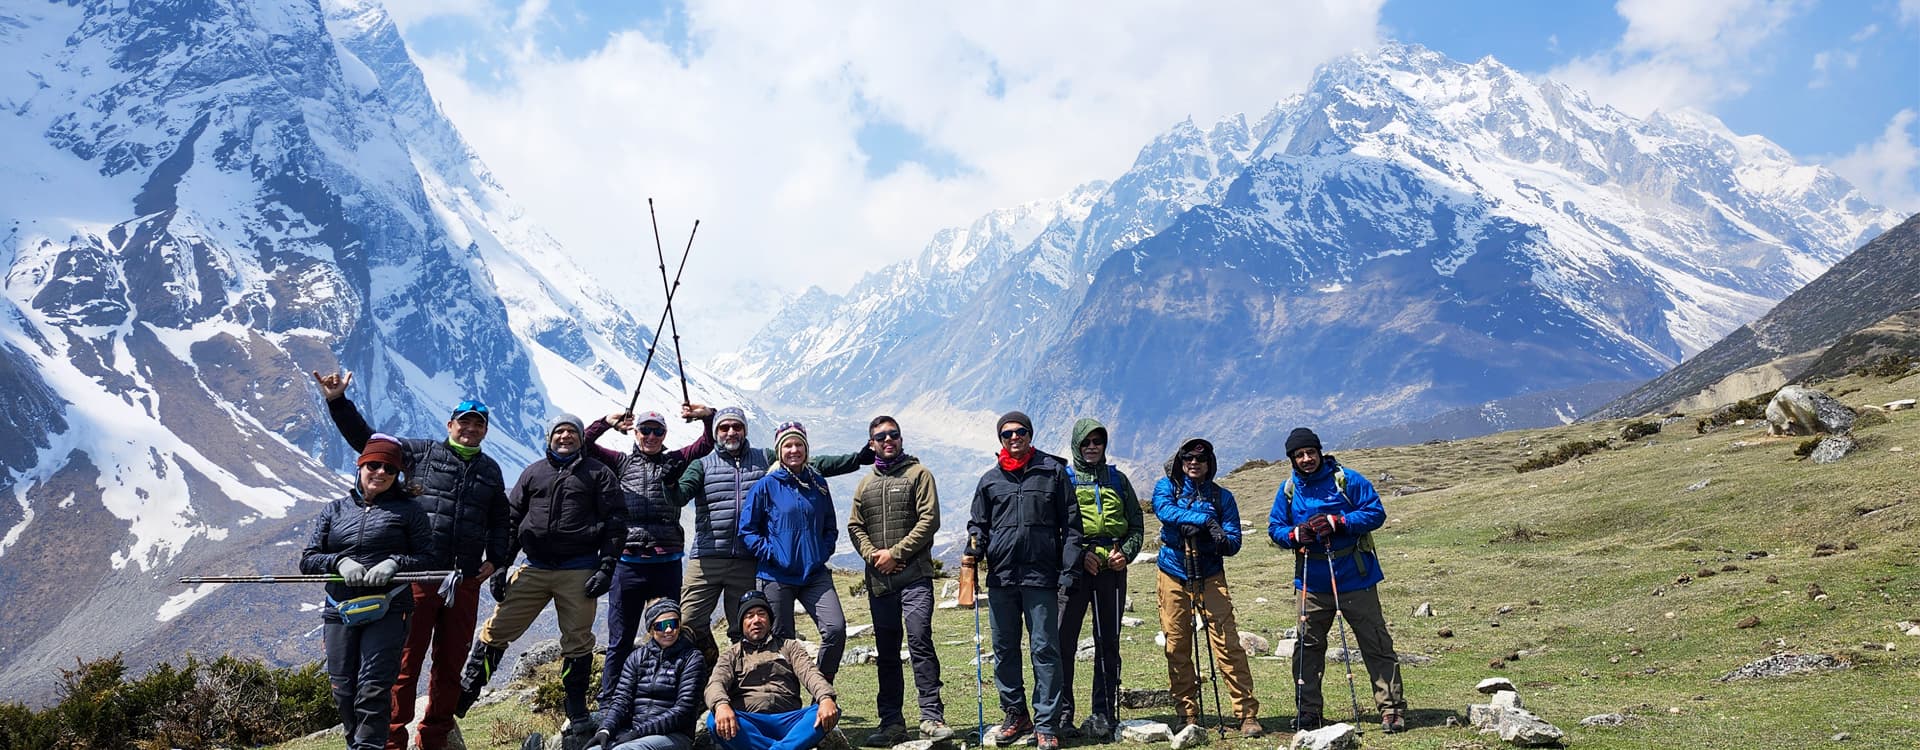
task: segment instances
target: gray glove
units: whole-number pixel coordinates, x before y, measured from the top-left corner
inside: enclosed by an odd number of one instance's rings
[[[398,562],[390,558],[377,563],[366,571],[366,577],[367,585],[376,586],[384,586],[390,583],[399,569]]]
[[[369,585],[365,580],[368,573],[368,568],[349,557],[343,555],[339,557],[336,566],[346,585],[359,587]]]

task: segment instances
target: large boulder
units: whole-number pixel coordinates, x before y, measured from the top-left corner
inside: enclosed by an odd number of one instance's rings
[[[1855,418],[1855,411],[1825,393],[1805,386],[1789,385],[1776,392],[1765,411],[1771,435],[1784,435],[1842,434],[1851,431]]]

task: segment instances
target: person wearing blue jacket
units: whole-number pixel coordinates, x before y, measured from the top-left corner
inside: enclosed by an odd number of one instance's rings
[[[806,429],[800,422],[786,422],[777,427],[774,440],[779,464],[753,485],[741,511],[738,531],[741,541],[757,561],[757,588],[765,593],[772,607],[774,635],[795,638],[795,601],[803,604],[821,633],[818,668],[830,683],[836,675],[845,642],[846,619],[827,564],[838,541],[837,516],[825,477],[809,464],[809,445]]]
[[[1322,725],[1322,683],[1328,632],[1338,609],[1355,635],[1371,680],[1384,732],[1403,732],[1406,707],[1397,659],[1376,586],[1385,578],[1369,534],[1385,523],[1384,507],[1371,482],[1359,473],[1339,465],[1333,456],[1323,454],[1320,439],[1304,426],[1289,433],[1285,446],[1293,471],[1277,492],[1269,515],[1269,536],[1275,543],[1296,553],[1296,590],[1303,591],[1306,626],[1298,636],[1299,712],[1295,727],[1306,731]]]
[[[1152,507],[1160,523],[1157,590],[1170,687],[1180,721],[1193,725],[1200,724],[1198,672],[1194,658],[1193,625],[1196,607],[1202,612],[1215,659],[1231,694],[1240,733],[1248,738],[1264,735],[1246,653],[1241,641],[1224,573],[1224,557],[1238,554],[1242,545],[1239,508],[1232,493],[1215,482],[1217,459],[1210,441],[1199,438],[1186,439],[1165,466],[1166,476],[1158,480],[1153,491]]]

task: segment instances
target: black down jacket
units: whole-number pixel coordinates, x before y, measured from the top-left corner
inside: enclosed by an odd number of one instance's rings
[[[705,661],[699,650],[684,636],[664,650],[647,635],[644,641],[625,661],[603,728],[610,731],[616,744],[643,737],[677,733],[691,735],[697,718],[702,709],[702,674],[705,670]]]
[[[428,570],[435,556],[428,515],[397,485],[367,502],[357,488],[344,497],[331,502],[315,520],[300,561],[300,572],[307,574],[331,574],[337,572],[338,560],[344,555],[367,567],[391,558],[398,562],[400,571]],[[336,601],[385,593],[394,587],[351,587],[339,582],[325,584],[326,595]],[[412,607],[411,587],[401,587],[390,603],[390,612],[410,612]],[[340,622],[334,607],[329,603],[323,610],[323,621]]]
[[[457,569],[467,577],[475,576],[482,561],[491,561],[497,569],[511,565],[509,518],[503,473],[495,460],[483,452],[470,461],[460,458],[443,440],[401,439],[408,464],[407,479],[415,490],[414,501],[428,512],[437,555],[431,566],[437,569]],[[343,397],[328,401],[329,413],[338,430],[355,451],[363,450],[373,432],[351,400]]]

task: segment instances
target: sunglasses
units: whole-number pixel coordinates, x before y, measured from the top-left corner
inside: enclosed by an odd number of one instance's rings
[[[1025,427],[1019,427],[999,432],[1000,439],[1005,440],[1010,440],[1016,437],[1027,437],[1031,435],[1031,430]]]
[[[1093,437],[1083,440],[1080,444],[1081,447],[1096,446],[1103,446],[1107,445],[1107,439],[1100,437]]]
[[[1189,463],[1203,463],[1209,461],[1211,458],[1210,454],[1202,453],[1190,453],[1181,456],[1181,461]]]
[[[652,623],[650,627],[654,631],[666,633],[676,631],[679,627],[679,619],[666,619]]]
[[[489,416],[489,408],[482,402],[475,400],[463,400],[454,407],[453,413],[456,417],[470,413],[477,414],[484,417]]]
[[[895,429],[893,430],[888,430],[875,433],[870,436],[871,440],[877,442],[896,441],[902,438],[901,430]]]
[[[746,425],[735,422],[727,422],[715,426],[715,432],[731,432],[735,431],[742,432],[746,431]]]
[[[382,462],[375,461],[361,464],[362,469],[378,473],[382,473],[392,475],[397,475],[400,471],[398,467]]]
[[[640,426],[635,429],[641,436],[663,437],[667,434],[667,430],[663,427],[651,426]]]

